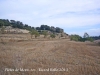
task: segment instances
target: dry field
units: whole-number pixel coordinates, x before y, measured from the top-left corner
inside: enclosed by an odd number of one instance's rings
[[[22,41],[24,40],[14,41],[10,39],[8,42],[7,40],[7,42],[2,39],[0,42],[0,75],[100,75],[100,46],[98,46],[92,43],[85,43],[69,41],[67,39],[53,40],[44,40],[46,41],[40,40],[30,40]],[[40,69],[45,71],[39,71]],[[50,69],[54,69],[52,70]],[[55,72],[54,70],[55,69]]]

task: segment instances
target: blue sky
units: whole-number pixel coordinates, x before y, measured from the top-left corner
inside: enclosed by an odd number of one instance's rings
[[[82,36],[86,31],[89,35],[94,36],[100,35],[100,0],[0,0],[0,18],[3,19],[7,19],[11,20],[12,19],[17,21],[21,21],[25,24],[27,24],[34,27],[40,26],[41,24],[45,24],[51,26],[59,27],[63,28],[66,33],[71,34],[78,34]]]

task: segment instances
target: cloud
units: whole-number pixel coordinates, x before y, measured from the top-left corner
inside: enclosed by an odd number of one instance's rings
[[[97,29],[89,29],[88,32],[91,36],[95,36],[100,35],[100,28],[95,28]]]
[[[63,28],[66,30],[68,28],[73,28],[78,27],[78,28],[86,26],[88,27],[97,25],[98,24],[99,26],[100,22],[100,1],[98,0],[26,0],[28,1],[24,0],[0,0],[0,14],[1,18],[8,19],[20,20],[21,21],[24,23],[34,26],[34,27],[39,26],[42,24],[46,24],[51,26],[55,26]]]
[[[65,14],[62,16],[58,15],[60,16],[57,15],[53,16],[48,17],[50,18],[43,19],[39,22],[42,23],[44,23],[50,25],[52,25],[55,26],[53,25],[57,26],[61,26],[67,28],[78,27],[87,26],[91,26],[95,25],[100,24],[100,15],[96,14],[90,14],[92,13],[88,14],[81,14],[79,15],[76,13],[73,14],[75,15],[71,14]]]

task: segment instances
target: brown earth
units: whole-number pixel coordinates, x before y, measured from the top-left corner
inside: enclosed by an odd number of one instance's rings
[[[0,42],[0,75],[100,75],[100,46],[96,45],[93,43],[88,43],[76,42],[70,41],[66,39],[61,39],[59,40],[44,40],[46,41],[40,40],[27,40],[23,41],[23,40],[18,41],[14,41],[8,40],[10,41],[6,42],[2,40]],[[20,70],[16,71],[8,71],[5,69],[13,69],[15,70],[16,68],[19,69],[21,68],[25,70],[23,71]],[[39,68],[46,69],[48,69],[49,67],[49,71],[42,71],[44,72],[39,71]],[[50,68],[54,68],[59,69],[58,71],[50,71]],[[32,71],[33,68],[36,71]],[[64,68],[62,69],[64,70],[60,70],[60,69]],[[25,71],[26,70],[28,71]]]

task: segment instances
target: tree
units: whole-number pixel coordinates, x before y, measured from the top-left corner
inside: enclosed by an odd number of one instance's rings
[[[91,37],[89,37],[88,33],[84,33],[84,37],[83,35],[84,39],[83,37],[84,41],[88,41],[93,42],[95,40]]]
[[[72,35],[70,36],[70,40],[77,41],[81,41],[82,37],[78,35],[74,34],[76,35]]]
[[[36,38],[41,35],[36,31],[35,32],[35,38]]]
[[[56,27],[56,32],[59,33],[60,33],[60,28],[58,27]]]
[[[52,26],[50,28],[51,33],[52,32],[56,32],[56,28]]]
[[[64,30],[58,27],[56,27],[56,32],[58,33],[62,33],[63,31]]]
[[[82,37],[87,38],[89,37],[88,33],[84,33],[84,36]]]
[[[93,38],[89,37],[82,38],[81,36],[77,35],[71,35],[70,38],[70,40],[77,41],[86,42],[84,41],[89,41],[93,42],[94,41]]]
[[[40,34],[41,34],[43,30],[46,31],[44,30],[49,31],[51,31],[53,33],[63,33],[63,29],[59,28],[60,27],[55,27],[51,26],[51,27],[47,25],[41,25],[40,27],[36,27],[36,28],[30,26],[26,24],[21,23],[23,22],[12,20],[4,19],[0,19],[0,27],[4,26],[7,27],[5,26],[10,26],[14,28],[25,29],[30,31],[34,29],[38,30]],[[44,35],[45,35],[45,34],[44,33]]]
[[[10,23],[8,19],[3,19],[2,21],[4,22],[4,26],[10,26]]]
[[[40,30],[40,27],[36,27],[36,30]]]
[[[32,30],[29,32],[31,35],[31,40],[33,37],[34,34],[36,39],[39,35],[39,34],[36,30]]]
[[[4,22],[2,21],[0,21],[0,26],[1,28],[4,24]]]
[[[13,28],[17,28],[17,25],[15,24],[12,25]]]
[[[45,30],[45,25],[41,25],[40,29],[43,30]]]
[[[24,27],[26,27],[27,29],[28,25],[26,23]]]
[[[50,27],[47,25],[45,25],[45,30],[50,30]]]
[[[32,40],[34,33],[35,35],[34,31],[35,30],[31,30],[29,33],[31,34],[31,38]]]
[[[42,33],[44,36],[44,38],[46,38],[48,34],[47,31],[42,31]]]
[[[51,38],[55,38],[56,37],[55,34],[51,34],[50,36]]]
[[[100,42],[98,42],[99,47],[100,46]]]
[[[86,39],[91,42],[95,41],[94,40],[93,38],[89,37]]]
[[[10,23],[15,24],[17,22],[14,20],[10,20]]]
[[[41,25],[40,30],[50,30],[50,27],[47,25]]]
[[[5,32],[5,27],[3,25],[1,28],[1,33],[4,34]]]

